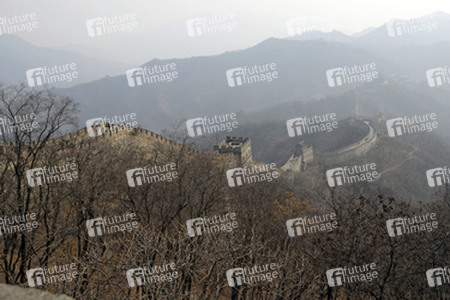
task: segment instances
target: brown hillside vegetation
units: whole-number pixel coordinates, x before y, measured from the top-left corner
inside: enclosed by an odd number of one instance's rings
[[[0,99],[15,115],[19,111],[36,114],[42,121],[34,132],[20,132],[4,137],[0,174],[0,217],[35,214],[38,227],[34,230],[4,234],[0,238],[0,277],[2,282],[27,287],[26,270],[74,263],[79,276],[72,280],[45,284],[38,288],[79,299],[442,299],[450,296],[447,286],[428,288],[425,272],[430,268],[444,267],[449,261],[448,217],[450,212],[450,196],[447,186],[437,192],[432,202],[415,207],[391,195],[363,192],[361,186],[330,188],[322,178],[312,187],[308,181],[288,180],[282,176],[271,182],[253,183],[231,188],[227,185],[226,170],[236,166],[231,157],[191,150],[189,139],[183,144],[170,142],[149,131],[139,129],[128,132],[111,132],[95,138],[88,137],[84,129],[64,135],[63,129],[72,130],[76,123],[76,107],[71,99],[55,97],[51,92],[34,92],[22,86],[0,89]],[[433,212],[437,215],[438,229],[391,238],[386,231],[386,221],[393,218],[419,215]],[[326,270],[334,268],[375,263],[378,277],[373,280],[332,288],[327,285]],[[288,235],[285,222],[289,219],[334,213],[338,224],[337,229],[292,237]],[[267,265],[276,264],[277,273],[274,278],[232,288],[227,283],[226,273],[228,269]],[[196,218],[229,215],[235,213],[237,228],[193,237],[188,236],[186,221]],[[130,187],[125,176],[128,169],[176,164],[177,178]],[[27,182],[27,170],[74,163],[75,179],[31,187]],[[89,236],[86,221],[100,217],[122,216],[136,214],[137,227],[112,234]],[[143,267],[157,267],[173,265],[176,276],[168,280],[130,287],[127,281],[126,270]]]

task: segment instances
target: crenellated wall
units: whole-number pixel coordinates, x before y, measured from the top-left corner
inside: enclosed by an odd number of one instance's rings
[[[364,155],[371,150],[377,141],[377,131],[373,123],[369,120],[365,119],[366,120],[361,120],[367,125],[369,129],[369,133],[363,138],[357,142],[337,150],[330,153],[321,154],[321,157],[326,165],[336,164],[340,164],[350,160],[356,157]]]
[[[227,144],[233,139],[239,139],[227,137],[229,141],[225,139],[215,146],[213,151],[204,152],[193,149],[187,146],[168,139],[150,130],[142,128],[134,128],[130,130],[124,130],[117,127],[107,128],[102,135],[94,137],[90,137],[86,127],[50,140],[46,144],[60,146],[61,150],[66,147],[88,148],[99,140],[115,138],[119,135],[137,135],[148,138],[150,143],[158,142],[164,145],[177,147],[179,148],[183,147],[188,151],[194,154],[204,154],[223,158],[230,161],[230,165],[242,166],[243,165],[249,165],[253,163],[251,144],[250,138],[240,138],[241,146],[231,147]],[[326,164],[331,164],[342,163],[355,157],[363,155],[369,151],[375,144],[377,140],[377,132],[370,120],[362,120],[369,128],[369,132],[364,138],[357,142],[332,152],[320,155]],[[294,153],[280,169],[299,172],[305,163],[299,154],[296,158]],[[0,144],[0,152],[3,153],[8,146],[13,146],[14,142],[4,142]],[[37,143],[31,141],[32,145]]]
[[[53,145],[60,146],[61,149],[69,146],[79,148],[79,149],[91,146],[99,140],[104,140],[117,137],[119,135],[137,135],[148,138],[149,142],[153,143],[157,142],[169,146],[174,146],[179,148],[184,147],[188,151],[195,154],[203,153],[204,154],[219,157],[219,156],[231,159],[235,159],[233,153],[220,154],[214,151],[208,152],[199,151],[166,138],[152,131],[142,128],[134,128],[130,130],[121,130],[117,127],[110,129],[109,128],[101,135],[94,137],[90,137],[86,127],[78,130],[56,138],[47,141],[47,145]],[[9,146],[13,146],[15,142],[4,142],[0,144],[0,152],[2,152]],[[31,145],[35,145],[38,143],[32,140]]]

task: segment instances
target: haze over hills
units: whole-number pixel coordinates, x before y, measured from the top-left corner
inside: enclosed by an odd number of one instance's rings
[[[4,62],[0,67],[0,82],[5,84],[25,81],[25,70],[40,66],[71,62],[76,62],[80,77],[75,83],[84,82],[66,89],[57,89],[58,93],[74,97],[81,105],[81,120],[97,117],[99,110],[104,115],[138,111],[141,125],[160,131],[164,128],[181,122],[186,119],[229,112],[241,112],[244,102],[247,112],[255,112],[272,107],[281,103],[321,101],[341,95],[352,89],[362,90],[358,84],[329,88],[325,74],[326,70],[338,67],[376,63],[379,78],[369,83],[362,83],[363,89],[385,88],[381,84],[387,82],[396,89],[408,89],[404,92],[394,91],[399,96],[408,94],[412,84],[420,86],[420,97],[415,93],[400,101],[407,102],[408,106],[398,105],[396,101],[385,101],[381,98],[364,101],[365,115],[377,115],[379,106],[395,115],[404,113],[404,109],[421,112],[424,101],[432,101],[436,97],[444,99],[448,85],[433,89],[426,86],[425,70],[446,65],[446,55],[450,49],[450,25],[450,15],[437,12],[433,18],[439,25],[434,31],[389,37],[386,26],[369,29],[362,33],[350,36],[337,32],[307,32],[302,35],[286,39],[270,39],[244,50],[227,52],[220,55],[179,59],[161,60],[155,59],[143,65],[149,67],[175,63],[178,78],[171,82],[163,82],[134,87],[128,86],[125,70],[132,67],[91,58],[65,51],[35,47],[13,36],[0,36],[0,56]],[[275,63],[279,78],[269,82],[231,88],[227,85],[226,70],[238,67],[269,64]],[[446,100],[438,100],[439,108],[446,107]],[[327,111],[325,105],[319,111]],[[121,75],[104,77],[109,74]],[[419,56],[423,59],[411,59]],[[337,101],[346,101],[345,97]],[[302,111],[304,115],[310,112]]]
[[[403,21],[406,23],[414,24],[414,19],[408,20],[398,19],[400,20],[391,20],[381,26],[367,29],[352,35],[348,35],[334,30],[326,32],[314,30],[314,24],[311,25],[311,31],[305,31],[303,34],[292,37],[292,39],[303,40],[315,40],[319,39],[349,43],[353,43],[358,45],[381,49],[402,47],[408,44],[413,46],[418,45],[427,46],[449,40],[450,26],[450,15],[443,12],[436,12],[432,14],[422,16],[419,18],[425,20],[427,25],[420,26],[420,22],[417,22],[421,29],[416,32],[406,33],[395,36],[390,35],[389,29],[394,29],[394,21]]]
[[[5,84],[14,84],[27,81],[26,72],[27,70],[46,66],[51,67],[55,65],[61,65],[75,63],[79,77],[71,82],[65,82],[57,83],[57,87],[69,86],[102,78],[108,75],[113,75],[122,74],[130,66],[125,64],[109,61],[102,59],[96,59],[70,51],[64,50],[59,50],[35,46],[13,35],[0,35],[0,70],[0,83]]]
[[[196,117],[200,115],[240,111],[244,104],[248,110],[256,110],[283,102],[299,101],[306,102],[341,93],[354,87],[344,87],[337,89],[330,89],[327,84],[325,73],[327,69],[356,63],[360,64],[377,63],[380,74],[392,72],[394,64],[370,52],[343,44],[323,41],[298,41],[271,39],[249,49],[227,53],[217,56],[160,61],[154,60],[147,64],[148,67],[175,63],[179,78],[170,83],[164,82],[130,88],[125,75],[107,78],[59,91],[59,93],[71,96],[81,103],[83,112],[103,110],[107,114],[114,113],[119,106],[123,111],[138,111],[151,121],[151,126],[159,128],[168,126],[172,120]],[[227,85],[226,70],[239,67],[268,64],[275,63],[279,78],[272,81],[231,88]],[[95,117],[92,114],[86,117]],[[90,100],[96,98],[95,102]]]
[[[320,41],[289,41],[272,39],[248,50],[230,53],[219,56],[167,61],[152,61],[149,65],[176,62],[179,78],[170,83],[165,82],[131,88],[127,84],[125,75],[104,79],[63,90],[58,90],[59,93],[71,96],[81,103],[84,119],[96,117],[96,112],[100,110],[105,114],[113,114],[122,112],[136,112],[141,115],[141,124],[158,130],[190,118],[223,113],[240,112],[245,102],[246,112],[255,112],[277,106],[278,111],[270,110],[266,118],[285,117],[282,103],[288,104],[293,102],[314,103],[317,113],[335,111],[341,112],[346,102],[353,102],[351,112],[354,112],[354,104],[357,99],[365,115],[375,115],[381,111],[387,111],[394,116],[425,111],[434,102],[438,111],[445,114],[448,103],[445,99],[448,87],[428,88],[423,70],[423,78],[412,80],[404,73],[400,76],[398,70],[416,68],[418,74],[422,67],[405,66],[374,55],[367,51],[339,43]],[[353,64],[357,61],[362,64],[376,61],[380,78],[369,83],[331,88],[327,85],[325,73],[327,69]],[[225,73],[227,69],[252,64],[245,61],[252,61],[256,63],[276,62],[280,78],[264,84],[258,83],[252,85],[228,88]],[[307,110],[291,111],[293,115],[313,113]],[[265,59],[263,54],[272,51],[279,54]],[[437,64],[421,61],[420,66]],[[441,120],[449,119],[444,114]]]
[[[237,112],[240,124],[238,129],[230,133],[225,132],[206,138],[204,150],[227,135],[252,137],[255,160],[283,164],[301,138],[289,138],[286,133],[286,119],[330,113],[336,113],[339,120],[357,115],[390,118],[437,113],[439,128],[433,133],[421,132],[416,135],[393,139],[387,136],[384,122],[378,123],[379,139],[374,148],[362,157],[356,157],[347,164],[376,162],[379,171],[382,175],[379,181],[371,187],[394,191],[404,200],[419,201],[430,198],[435,191],[426,187],[425,172],[430,165],[438,166],[445,162],[450,154],[448,143],[441,138],[450,136],[450,104],[448,100],[449,86],[429,87],[425,72],[429,69],[446,66],[450,42],[444,32],[450,32],[450,17],[445,14],[437,14],[435,19],[439,21],[439,31],[389,37],[386,26],[367,30],[364,34],[350,36],[337,32],[322,33],[313,32],[287,39],[270,39],[250,48],[214,56],[169,60],[151,60],[146,66],[176,63],[180,78],[170,83],[160,83],[129,88],[125,75],[109,78],[59,91],[71,95],[92,111],[97,111],[95,105],[88,101],[92,92],[98,100],[122,99],[121,106],[145,116],[142,123],[157,131],[179,122],[184,127],[183,120],[207,115]],[[269,82],[231,88],[227,85],[226,70],[233,68],[275,62],[280,78]],[[378,78],[370,82],[330,88],[327,82],[326,71],[333,68],[373,62],[377,65]],[[306,139],[316,150],[317,159],[311,165],[307,176],[321,175],[324,167],[320,161],[320,149],[317,145],[327,140],[326,133],[318,140]],[[346,143],[357,131],[353,131],[335,135],[341,139],[334,144]],[[105,101],[102,107],[113,114],[119,108],[108,106]],[[407,178],[401,177],[405,173],[418,175]],[[109,94],[104,99],[101,91],[105,91]]]
[[[443,12],[437,12],[417,18],[418,19],[424,20],[414,23],[414,19],[408,20],[398,20],[401,21],[410,22],[410,24],[418,24],[416,28],[417,32],[413,32],[393,37],[388,34],[388,26],[395,26],[391,24],[397,20],[390,20],[390,22],[383,26],[374,29],[367,32],[363,35],[357,35],[355,42],[363,44],[367,44],[381,48],[400,47],[404,46],[405,44],[416,45],[432,45],[440,42],[449,40],[450,26],[450,15]],[[421,30],[417,29],[421,26]],[[422,22],[425,25],[420,25]]]
[[[363,160],[379,162],[381,170],[391,168],[380,181],[383,185],[393,187],[403,168],[409,168],[421,174],[428,165],[438,165],[448,157],[447,144],[442,138],[450,135],[450,104],[448,100],[449,86],[429,87],[425,73],[429,69],[446,65],[450,42],[441,33],[428,38],[427,42],[414,42],[422,39],[422,33],[412,34],[408,36],[389,37],[385,26],[368,30],[357,36],[348,36],[338,32],[321,33],[313,32],[289,39],[268,39],[250,48],[211,56],[164,60],[153,59],[142,67],[167,66],[174,63],[178,76],[171,82],[166,81],[130,87],[125,73],[66,88],[54,89],[59,94],[73,97],[81,106],[81,128],[86,120],[99,117],[135,113],[140,126],[160,133],[171,126],[178,125],[184,130],[184,121],[191,118],[236,113],[239,124],[238,129],[232,132],[223,132],[197,141],[203,150],[211,151],[212,145],[227,135],[252,137],[255,158],[260,161],[284,162],[300,139],[290,139],[286,133],[286,120],[299,117],[335,113],[340,120],[357,115],[372,118],[384,117],[389,118],[437,113],[439,128],[432,135],[422,131],[416,136],[393,141],[382,131],[375,150],[371,150]],[[327,84],[326,70],[339,67],[370,64],[375,62],[378,78],[371,81],[332,87]],[[275,63],[278,77],[269,82],[259,82],[248,85],[229,87],[226,74],[227,70],[244,66],[265,65]],[[422,191],[422,178],[416,177],[410,182],[399,183],[400,189],[405,197],[430,197],[431,190]],[[447,15],[439,14],[440,30],[447,30],[450,26]],[[328,138],[324,134],[323,139],[307,141],[320,151],[318,145]],[[447,149],[428,153],[427,146],[431,144]],[[346,134],[341,134],[342,139],[335,144],[343,144],[347,142]],[[405,166],[392,167],[406,158]],[[348,137],[359,135],[357,131],[348,132]],[[314,162],[319,169],[321,163]]]
[[[120,0],[82,2],[22,1],[4,5],[0,18],[0,236],[0,281],[7,284],[4,294],[0,283],[0,298],[21,298],[11,289],[21,288],[34,299],[63,294],[76,299],[215,299],[219,300],[282,299],[450,299],[450,223],[450,68],[450,3],[434,0],[410,2],[374,1],[216,1],[201,0],[184,2]]]
[[[265,16],[266,22],[255,20],[255,16],[238,12],[224,15],[236,15],[237,27],[229,32],[221,32],[214,34],[207,34],[195,37],[188,37],[186,25],[186,19],[174,19],[164,24],[145,32],[140,31],[133,34],[124,34],[111,37],[104,36],[99,38],[87,40],[82,44],[71,43],[58,49],[76,51],[87,56],[102,58],[137,64],[156,58],[164,59],[177,58],[183,58],[201,55],[214,55],[238,49],[247,48],[267,38],[264,32],[271,32],[273,37],[283,38],[287,36],[289,19],[271,16]],[[337,23],[333,18],[319,17],[319,23],[314,25],[314,17],[311,26],[318,25],[320,30],[324,30],[328,33],[305,31],[309,28],[304,29],[299,32],[304,34],[294,37],[300,39],[324,39],[329,41],[370,43],[372,46],[395,43],[387,34],[386,25],[349,35],[334,31]],[[448,13],[436,12],[433,17],[440,25],[431,32],[420,33],[414,36],[402,36],[402,43],[407,41],[413,44],[429,45],[445,39],[449,32],[448,21]],[[193,15],[192,18],[201,17],[212,19],[213,15],[208,14],[204,15]],[[250,36],[248,32],[254,32]]]
[[[286,130],[286,124],[282,120],[266,122],[249,123],[239,127],[232,135],[252,137],[252,148],[255,161],[274,162],[278,165],[283,165],[293,151],[296,144],[303,140],[313,147],[314,153],[314,160],[307,164],[306,171],[296,175],[295,182],[320,181],[326,169],[344,165],[349,166],[365,164],[371,162],[375,162],[377,166],[377,172],[381,174],[379,180],[364,186],[365,189],[374,191],[381,189],[394,194],[400,199],[414,202],[428,200],[440,189],[433,189],[428,186],[425,174],[430,167],[445,164],[450,156],[450,148],[445,140],[433,133],[425,133],[414,135],[408,135],[392,138],[387,135],[385,124],[382,120],[375,122],[378,133],[377,141],[372,149],[363,155],[341,162],[331,162],[325,163],[322,156],[324,152],[330,152],[343,145],[353,143],[355,139],[360,139],[366,133],[360,128],[349,128],[348,120],[340,121],[337,129],[331,132],[324,132],[296,137],[288,137]]]

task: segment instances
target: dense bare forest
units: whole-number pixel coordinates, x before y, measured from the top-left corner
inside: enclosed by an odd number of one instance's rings
[[[16,115],[34,114],[40,125],[33,131],[20,130],[3,136],[0,181],[0,215],[2,219],[0,250],[1,281],[15,285],[28,286],[27,271],[36,268],[45,270],[38,288],[68,295],[78,299],[444,299],[450,296],[447,285],[430,288],[427,283],[426,270],[447,266],[449,259],[449,224],[450,196],[447,184],[438,190],[433,198],[419,205],[408,204],[408,199],[397,199],[395,194],[370,192],[358,185],[329,188],[325,179],[318,177],[314,187],[299,178],[281,176],[270,183],[264,182],[230,188],[226,181],[227,161],[206,153],[193,151],[190,139],[183,144],[143,144],[133,132],[108,138],[68,139],[60,136],[75,129],[77,107],[72,99],[57,96],[46,90],[37,91],[21,86],[1,87],[0,98],[4,108],[0,113],[13,121]],[[170,181],[158,181],[131,188],[127,183],[126,171],[140,166],[176,164],[177,177]],[[394,237],[389,236],[386,223],[389,219],[418,216],[435,212],[437,228]],[[332,288],[327,281],[327,270],[362,265],[375,265],[376,277]],[[338,225],[290,237],[286,223],[289,219],[321,216],[333,214]],[[64,173],[57,182],[31,186],[27,182],[27,170],[45,167],[49,171],[54,166],[67,166],[54,172]],[[216,219],[223,227],[190,237],[186,223],[195,218]],[[226,271],[238,268],[247,269],[248,274],[259,272],[248,284],[230,286]],[[100,217],[120,225],[102,233],[88,230],[88,221]],[[140,278],[129,272],[140,271]],[[224,223],[235,221],[232,227]]]

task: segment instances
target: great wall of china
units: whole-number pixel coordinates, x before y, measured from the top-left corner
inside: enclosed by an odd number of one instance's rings
[[[322,153],[321,157],[326,164],[339,164],[350,160],[356,157],[365,155],[369,150],[371,150],[376,143],[378,134],[376,129],[373,123],[370,119],[364,118],[356,118],[354,119],[360,121],[367,126],[369,131],[368,134],[358,141],[349,145],[345,146],[330,153]]]
[[[241,166],[258,163],[253,160],[250,138],[234,137],[226,137],[214,147],[214,151],[200,151],[168,139],[150,130],[142,128],[132,128],[131,130],[121,129],[119,125],[107,128],[101,135],[93,137],[88,136],[88,128],[86,127],[56,138],[47,141],[47,144],[59,146],[60,148],[69,147],[67,146],[81,148],[89,147],[99,139],[106,139],[114,137],[120,134],[140,135],[146,137],[151,144],[157,142],[162,144],[179,148],[184,147],[185,150],[195,154],[202,154],[234,160],[236,165]],[[363,139],[329,153],[321,153],[320,158],[325,160],[326,163],[340,163],[365,154],[374,146],[377,140],[377,131],[372,122],[368,119],[357,118],[368,126],[369,132]],[[297,172],[304,171],[306,164],[313,160],[313,148],[301,142],[295,148],[292,155],[288,159],[284,165],[280,167],[281,170]],[[12,147],[13,143],[4,142],[0,144],[0,151],[3,152],[8,145]],[[37,142],[31,142],[32,145]]]
[[[216,158],[224,159],[231,165],[236,165],[239,163],[236,153],[220,153],[217,151],[207,151],[209,152],[200,151],[186,145],[168,139],[150,130],[138,127],[130,130],[123,129],[123,127],[119,128],[119,126],[114,126],[103,131],[103,133],[94,137],[89,136],[88,128],[86,127],[49,140],[45,143],[48,145],[57,147],[58,149],[71,148],[81,149],[90,148],[99,141],[114,138],[121,135],[139,135],[147,140],[149,144],[153,144],[157,143],[171,147],[182,149],[192,154],[201,154]],[[0,153],[4,153],[5,149],[14,145],[14,142],[0,142]],[[30,145],[36,145],[37,141],[31,141]]]

